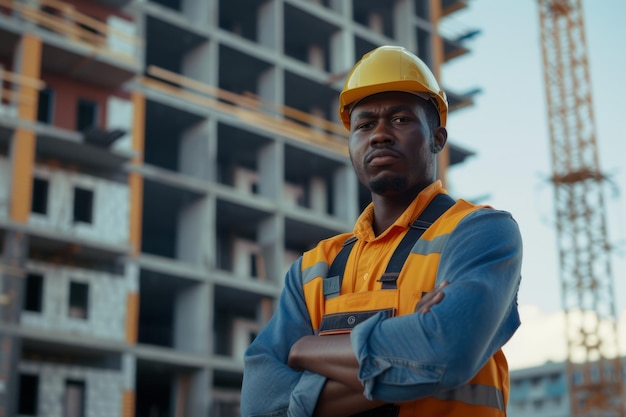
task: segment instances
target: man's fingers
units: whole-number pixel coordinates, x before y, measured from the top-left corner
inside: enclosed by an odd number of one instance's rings
[[[445,295],[445,294],[442,290],[448,285],[448,281],[442,281],[435,289],[425,294],[419,302],[418,302],[414,311],[420,313],[428,313],[432,307],[442,301]]]

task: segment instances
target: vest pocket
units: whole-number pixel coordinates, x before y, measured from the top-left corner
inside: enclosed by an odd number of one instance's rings
[[[385,319],[395,316],[395,308],[389,308],[387,309],[339,313],[323,315],[320,327],[319,335],[339,334],[348,333],[357,325],[377,314],[383,312]]]
[[[345,294],[326,300],[325,305],[325,313],[322,317],[318,334],[322,335],[350,333],[354,327],[380,312],[384,314],[386,319],[397,315],[397,309],[399,297],[399,290],[381,290],[377,291]]]

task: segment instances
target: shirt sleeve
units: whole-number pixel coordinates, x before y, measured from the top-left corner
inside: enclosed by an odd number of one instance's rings
[[[490,209],[480,209],[471,213],[460,222],[450,235],[442,250],[437,276],[437,284],[446,279],[450,284],[444,288],[445,298],[424,315],[416,313],[388,319],[379,314],[355,327],[351,335],[352,344],[360,364],[359,377],[364,386],[364,396],[391,402],[408,401],[430,396],[439,391],[455,388],[469,381],[500,348],[508,341],[520,324],[517,308],[517,294],[521,277],[522,243],[518,226],[509,213]]]
[[[251,344],[244,355],[244,373],[241,397],[241,417],[256,416],[309,416],[313,414],[318,398],[326,381],[325,377],[309,372],[299,372],[292,369],[287,365],[288,354],[293,344],[303,336],[313,334],[311,323],[305,303],[301,280],[301,258],[291,266],[285,280],[285,285],[281,295],[277,309],[271,319]]]

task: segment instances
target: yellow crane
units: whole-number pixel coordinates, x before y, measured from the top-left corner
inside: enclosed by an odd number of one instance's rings
[[[538,0],[544,77],[546,92],[552,167],[551,180],[554,186],[555,216],[558,245],[562,307],[566,315],[567,358],[567,371],[572,417],[618,416],[625,417],[623,372],[619,353],[611,259],[611,246],[608,240],[603,188],[606,178],[600,169],[598,154],[583,14],[581,0]]]

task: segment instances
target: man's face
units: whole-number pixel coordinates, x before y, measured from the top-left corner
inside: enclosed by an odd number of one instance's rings
[[[373,95],[362,100],[352,109],[349,145],[350,156],[357,176],[373,193],[388,197],[409,192],[418,192],[434,180],[436,167],[436,153],[444,146],[446,137],[434,136],[428,124],[423,106],[430,105],[424,100],[409,93],[397,92],[386,92]]]

